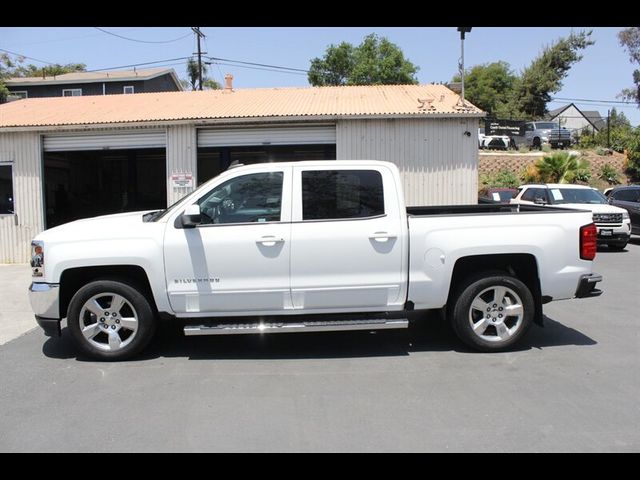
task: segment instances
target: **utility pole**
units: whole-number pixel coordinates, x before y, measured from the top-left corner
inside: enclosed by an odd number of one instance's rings
[[[203,84],[202,77],[203,68],[202,65],[201,39],[206,36],[201,32],[199,27],[191,27],[192,31],[196,34],[197,38],[197,45],[198,67],[198,89],[203,91],[202,82]]]
[[[456,31],[460,32],[461,48],[461,53],[459,65],[459,69],[461,77],[461,95],[457,107],[460,108],[466,109],[467,107],[465,100],[465,94],[464,77],[465,73],[464,68],[464,46],[465,34],[471,31],[472,27],[458,27]]]
[[[610,108],[607,113],[607,148],[610,148]]]

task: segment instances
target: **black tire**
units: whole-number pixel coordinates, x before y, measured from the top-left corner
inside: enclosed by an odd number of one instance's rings
[[[461,341],[475,350],[486,352],[504,351],[516,344],[527,332],[533,321],[535,305],[533,295],[527,286],[517,278],[502,272],[485,272],[475,276],[459,286],[456,292],[452,297],[448,306],[449,318],[454,331]],[[472,307],[473,302],[478,299],[487,302],[486,307],[492,311],[481,311]],[[502,301],[489,301],[488,296],[493,296],[494,300],[496,294],[501,288],[505,288],[506,293]],[[522,312],[519,316],[508,315],[508,311],[516,312],[519,304],[522,308]],[[478,330],[482,335],[475,332],[472,323]]]
[[[536,137],[533,140],[532,144],[532,148],[534,149],[541,150],[542,148],[542,146],[540,138]]]
[[[80,288],[72,298],[68,309],[67,326],[75,343],[81,352],[92,358],[100,360],[117,361],[130,358],[138,354],[148,345],[156,330],[156,318],[154,311],[146,297],[134,286],[115,280],[96,280]],[[96,305],[104,310],[99,316],[95,314]],[[116,300],[124,299],[120,307],[113,305]],[[90,339],[83,334],[82,328],[87,330],[87,335],[94,335]],[[116,311],[109,311],[112,305]],[[97,303],[92,303],[94,298]],[[109,315],[101,315],[108,312]]]

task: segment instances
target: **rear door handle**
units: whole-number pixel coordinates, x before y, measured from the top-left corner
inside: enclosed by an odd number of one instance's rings
[[[274,246],[278,243],[280,243],[284,242],[284,239],[280,237],[272,236],[264,236],[259,238],[256,242],[257,243],[261,244],[264,246]]]
[[[381,243],[386,242],[393,238],[397,238],[397,235],[391,233],[385,232],[375,232],[375,233],[369,236],[369,238]]]

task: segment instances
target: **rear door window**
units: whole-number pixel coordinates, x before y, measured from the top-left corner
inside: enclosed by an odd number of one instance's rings
[[[324,170],[320,171],[302,171],[302,201],[303,205],[302,220],[321,220],[363,218],[376,216],[384,214],[384,202],[382,176],[377,170]]]

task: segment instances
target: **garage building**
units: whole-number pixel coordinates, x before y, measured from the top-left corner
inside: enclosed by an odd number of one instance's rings
[[[40,231],[76,219],[117,212],[165,208],[237,160],[241,163],[327,159],[370,159],[392,161],[402,173],[407,203],[432,205],[476,203],[478,151],[475,135],[483,112],[468,104],[461,108],[458,95],[442,85],[405,85],[252,89],[233,89],[229,81],[225,89],[210,91],[147,93],[128,95],[27,99],[0,105],[0,263],[28,262],[30,240]]]

